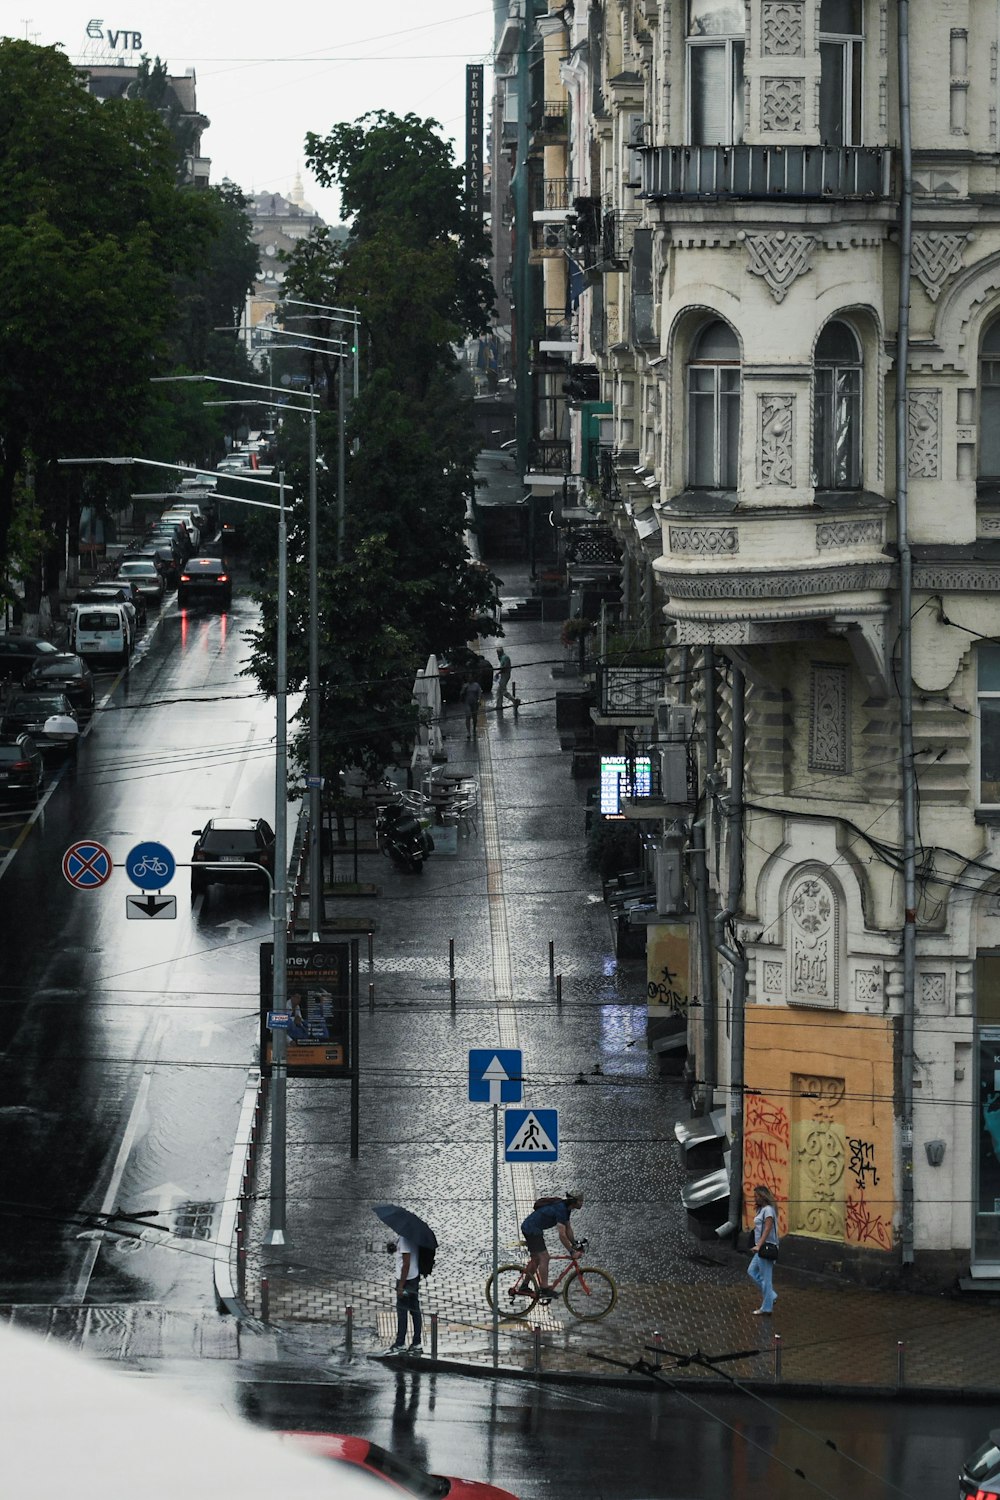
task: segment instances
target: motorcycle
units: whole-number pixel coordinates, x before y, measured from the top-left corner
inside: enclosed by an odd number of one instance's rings
[[[376,830],[379,846],[384,853],[400,866],[416,874],[422,873],[423,864],[435,847],[432,837],[409,808],[400,803],[393,802],[380,807],[376,819]]]

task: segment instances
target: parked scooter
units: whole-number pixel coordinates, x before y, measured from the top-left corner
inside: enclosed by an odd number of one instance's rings
[[[398,802],[391,802],[378,809],[376,820],[376,833],[381,850],[397,864],[415,874],[422,873],[424,862],[435,846],[432,837],[408,807]]]

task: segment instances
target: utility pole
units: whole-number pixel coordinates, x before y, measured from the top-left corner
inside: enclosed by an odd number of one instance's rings
[[[279,541],[277,609],[275,801],[275,846],[273,908],[273,963],[272,1010],[285,1010],[287,1005],[287,600],[287,530],[283,471],[279,475]],[[271,1172],[269,1207],[269,1227],[264,1243],[268,1246],[283,1246],[286,1242],[287,1062],[287,1031],[280,1028],[272,1033],[272,1068],[270,1108]]]
[[[515,232],[513,278],[516,342],[514,364],[516,387],[515,421],[517,469],[522,482],[529,469],[529,453],[533,427],[533,399],[531,369],[531,346],[532,320],[530,264],[531,230],[529,184],[529,117],[531,88],[530,67],[531,36],[534,28],[534,0],[522,0],[522,23],[519,31],[516,82],[518,107],[516,160],[513,183]],[[528,500],[529,564],[534,571],[534,498]]]
[[[316,410],[317,394],[310,383],[309,452],[309,516],[308,520],[309,608],[308,652],[309,760],[308,796],[309,816],[309,857],[310,927],[315,934],[320,935],[324,913],[321,834],[322,826],[322,807],[320,725],[318,563],[317,460]]]

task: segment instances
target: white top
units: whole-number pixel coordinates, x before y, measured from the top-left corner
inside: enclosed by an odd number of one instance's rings
[[[778,1233],[777,1218],[775,1208],[769,1204],[765,1204],[757,1211],[754,1221],[754,1243],[759,1246],[763,1241],[767,1218],[771,1219],[773,1223],[773,1235],[769,1230],[767,1235],[768,1239],[773,1239],[776,1244],[778,1240]]]
[[[407,1275],[409,1281],[419,1276],[418,1249],[417,1245],[401,1235],[397,1238],[397,1246],[395,1260],[395,1274],[397,1282],[401,1279],[403,1272],[403,1255],[409,1251],[410,1259]]]

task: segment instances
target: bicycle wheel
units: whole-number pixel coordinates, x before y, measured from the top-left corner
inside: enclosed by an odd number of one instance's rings
[[[524,1272],[523,1265],[505,1265],[498,1268],[496,1275],[496,1284],[499,1288],[498,1308],[501,1318],[520,1318],[526,1316],[535,1306],[538,1300],[536,1284],[533,1280],[531,1292],[525,1295],[513,1296],[512,1289],[521,1283]],[[491,1274],[486,1284],[486,1296],[491,1311],[494,1305],[494,1278]]]
[[[568,1278],[564,1292],[564,1297],[567,1308],[574,1317],[583,1320],[594,1320],[602,1318],[611,1311],[617,1301],[617,1286],[609,1274],[599,1268],[582,1267]]]

